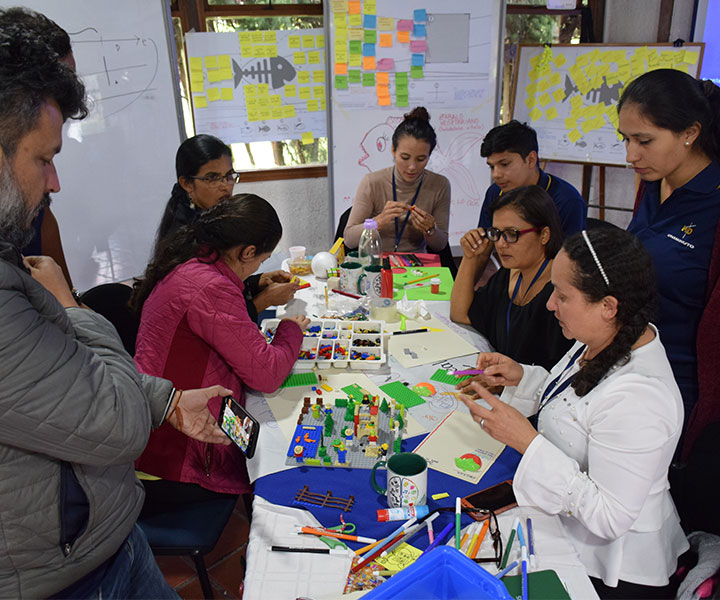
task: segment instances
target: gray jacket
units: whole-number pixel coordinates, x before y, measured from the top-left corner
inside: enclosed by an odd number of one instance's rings
[[[133,527],[143,503],[144,491],[134,474],[133,460],[142,452],[152,427],[158,426],[164,415],[172,386],[168,381],[139,375],[111,324],[93,311],[77,308],[63,309],[53,296],[16,265],[7,245],[0,243],[0,597],[45,597],[63,589],[104,562],[116,552]],[[69,544],[60,546],[64,507],[60,487],[62,462],[69,464],[88,500],[89,516],[83,532]]]

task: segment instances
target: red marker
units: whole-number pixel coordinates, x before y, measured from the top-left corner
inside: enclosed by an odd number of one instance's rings
[[[332,292],[335,293],[348,297],[356,299],[360,299],[362,297],[361,296],[347,292],[341,290],[335,289],[333,289]]]

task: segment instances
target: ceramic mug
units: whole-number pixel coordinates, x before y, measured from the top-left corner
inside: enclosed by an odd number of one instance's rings
[[[399,508],[426,504],[427,498],[427,462],[422,456],[409,452],[405,452],[392,455],[387,461],[383,460],[376,462],[371,471],[371,484],[376,493],[387,496],[387,503],[390,508]],[[382,488],[377,484],[375,475],[376,469],[385,467],[387,471],[387,488]]]
[[[358,294],[358,282],[359,278],[362,273],[362,264],[355,262],[345,262],[340,265],[340,289],[349,293]]]
[[[368,256],[359,257],[359,250],[354,250],[347,253],[347,260],[360,263],[362,266],[366,266],[370,264],[370,257]]]
[[[371,265],[363,267],[363,272],[358,279],[358,286],[359,294],[374,298],[379,298],[381,294],[382,279],[381,274],[382,268],[378,265]]]

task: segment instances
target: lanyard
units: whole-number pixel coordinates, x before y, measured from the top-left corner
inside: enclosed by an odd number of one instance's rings
[[[394,251],[397,251],[400,241],[405,229],[410,216],[410,211],[408,211],[403,223],[402,228],[399,228],[399,220],[396,216],[395,220],[395,242]],[[424,173],[421,178],[414,196],[411,203],[411,207],[416,203],[424,178]],[[395,176],[395,170],[393,167],[392,176],[393,201],[397,201],[397,196]]]
[[[509,303],[506,315],[506,329],[508,341],[509,343],[510,333],[510,315],[513,303],[519,291],[522,280],[522,274],[520,274],[517,281]],[[527,289],[521,300],[526,296],[529,291],[542,274],[549,263],[549,259],[546,258],[538,270]]]
[[[578,359],[588,346],[584,345],[577,350],[569,360],[566,366],[563,370],[545,389],[542,395],[536,417],[539,416],[540,411],[554,398],[567,389],[574,379],[576,374],[575,372],[558,386],[558,383],[569,369],[573,366]]]

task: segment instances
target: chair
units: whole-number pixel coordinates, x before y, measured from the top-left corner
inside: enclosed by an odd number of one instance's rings
[[[97,286],[83,293],[80,297],[81,302],[110,321],[116,328],[126,350],[130,355],[134,356],[139,319],[128,305],[133,290],[130,286],[120,283],[110,283]]]
[[[350,207],[344,211],[340,217],[333,242],[339,238],[344,236],[344,232],[352,207]],[[346,253],[351,250],[353,250],[356,248],[350,248],[344,243]]]
[[[599,219],[588,217],[587,220],[587,228],[588,230],[596,228],[615,229],[620,229],[618,226],[610,222]]]

